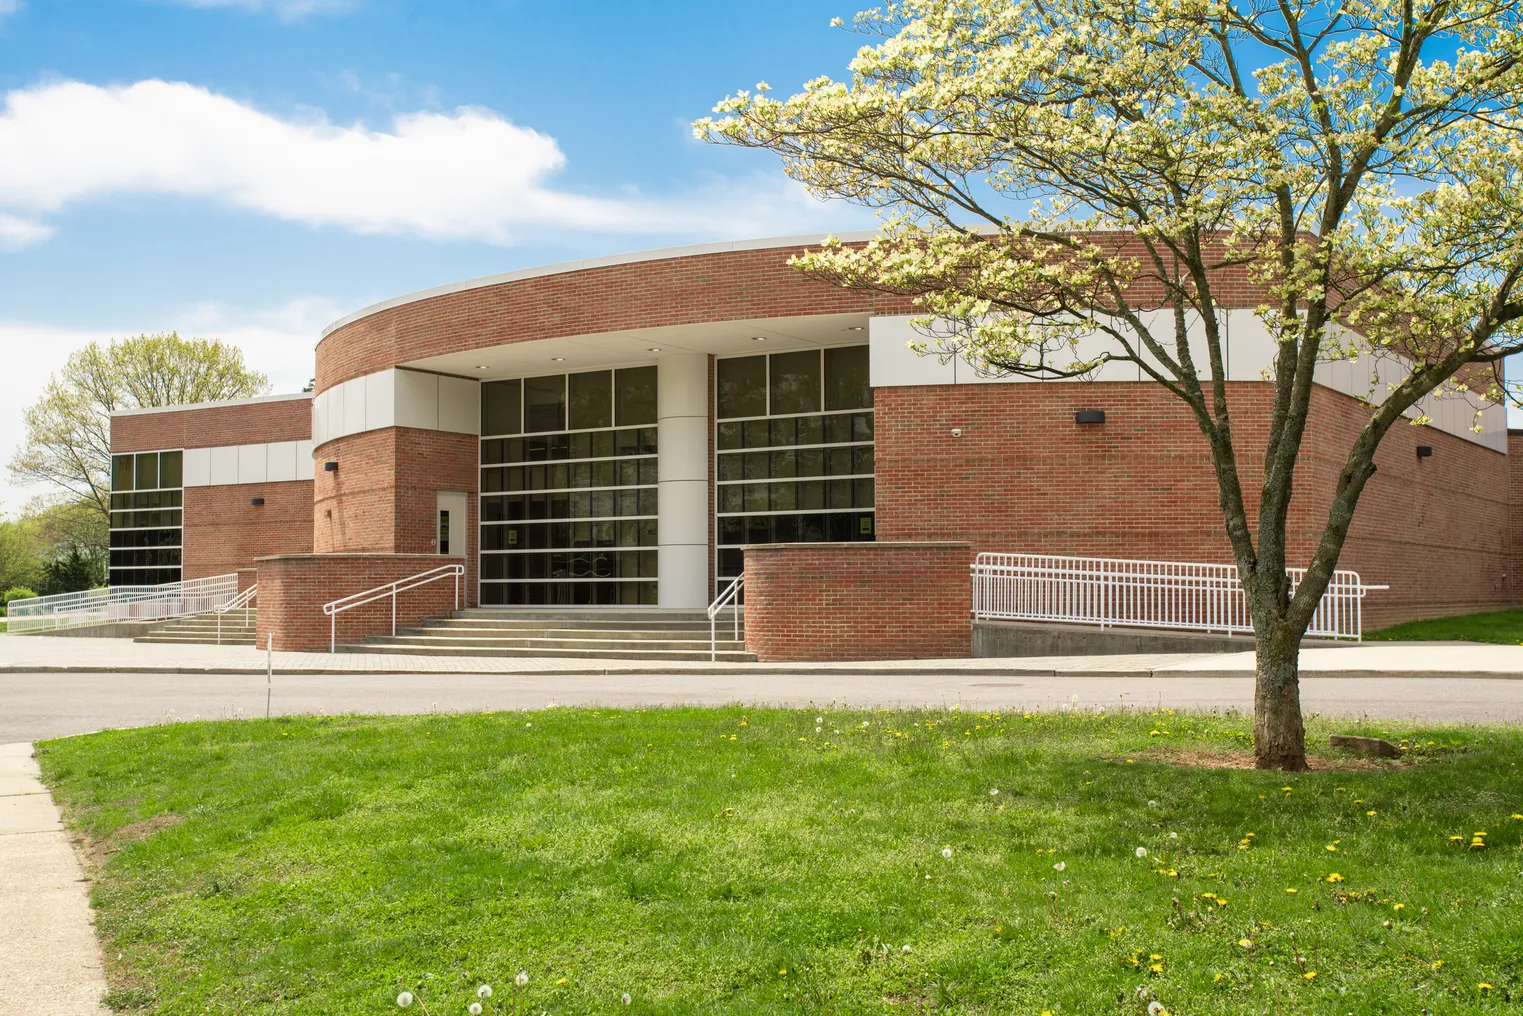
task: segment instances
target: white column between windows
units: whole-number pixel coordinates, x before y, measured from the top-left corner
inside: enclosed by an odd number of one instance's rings
[[[658,475],[658,605],[663,608],[704,609],[712,599],[708,578],[709,452],[708,355],[700,353],[663,355],[657,359]]]

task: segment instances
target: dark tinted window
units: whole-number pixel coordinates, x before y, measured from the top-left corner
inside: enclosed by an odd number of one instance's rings
[[[521,433],[520,397],[521,381],[516,380],[487,382],[482,385],[482,435],[513,435]]]
[[[111,488],[115,491],[129,491],[133,489],[133,469],[134,457],[130,455],[117,455],[112,457],[112,473]]]
[[[167,451],[160,454],[160,487],[173,488],[182,486],[182,451]]]
[[[719,418],[758,417],[767,415],[767,358],[762,356],[719,359],[716,369],[718,412]]]
[[[524,429],[527,433],[560,430],[565,429],[565,374],[552,376],[524,379]]]
[[[872,393],[869,376],[868,345],[828,349],[824,353],[825,410],[837,410],[868,408],[872,406]]]
[[[136,467],[135,488],[140,489],[151,489],[159,487],[158,476],[158,452],[142,453],[136,456]]]
[[[770,368],[771,415],[817,412],[820,408],[821,383],[820,370],[820,354],[818,350],[772,354]]]
[[[568,429],[581,430],[610,427],[612,423],[612,371],[587,372],[569,375],[569,402],[570,416]]]
[[[616,425],[621,426],[655,425],[657,418],[657,368],[652,366],[621,369],[615,372]]]

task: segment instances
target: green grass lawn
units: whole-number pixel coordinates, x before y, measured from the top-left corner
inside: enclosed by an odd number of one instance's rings
[[[1512,645],[1523,644],[1523,611],[1514,610],[1482,613],[1410,622],[1365,634],[1364,640],[1441,641],[1468,641]]]
[[[359,1014],[392,1012],[401,989],[418,990],[433,1016],[463,1016],[479,982],[530,1013],[1142,1014],[1155,998],[1176,1014],[1512,1013],[1523,998],[1523,738],[1518,728],[1374,728],[1408,744],[1403,764],[1294,774],[1167,765],[1160,757],[1242,756],[1251,729],[1245,717],[726,710],[619,711],[555,709],[519,714],[186,723],[53,741],[38,748],[44,774],[100,865],[93,893],[117,1009],[171,1014]],[[519,969],[530,977],[521,999],[510,988]],[[1319,744],[1334,727],[1313,721]]]

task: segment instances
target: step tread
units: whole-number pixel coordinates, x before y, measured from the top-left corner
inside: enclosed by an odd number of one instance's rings
[[[337,651],[350,653],[455,656],[505,657],[529,658],[536,657],[691,661],[709,661],[710,654],[706,646],[702,651],[666,650],[653,650],[645,651],[624,649],[614,650],[578,649],[496,649],[445,647],[425,647],[372,643],[340,644]],[[745,652],[720,650],[715,654],[718,660],[728,662],[756,662],[756,655]]]

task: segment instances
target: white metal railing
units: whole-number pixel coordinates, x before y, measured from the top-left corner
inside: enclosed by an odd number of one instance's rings
[[[235,573],[149,586],[119,586],[12,601],[8,611],[10,633],[17,634],[128,621],[153,621],[214,611],[238,595],[238,578]]]
[[[249,605],[257,596],[258,584],[254,583],[227,603],[216,609],[217,621],[217,645],[222,644],[222,618],[224,614],[232,610],[239,609],[243,611],[244,626],[247,626],[249,615]]]
[[[1025,620],[1234,633],[1253,632],[1247,600],[1235,565],[997,553],[981,553],[972,566],[972,612],[975,619]],[[1362,599],[1368,591],[1390,588],[1382,585],[1365,585],[1355,571],[1335,571],[1309,625],[1307,635],[1362,640]],[[1306,570],[1287,569],[1293,592]]]
[[[740,637],[740,610],[739,595],[743,588],[744,574],[735,578],[708,607],[707,615],[711,623],[711,663],[717,659],[717,618],[726,606],[731,607],[734,617],[734,638],[738,641]]]
[[[461,581],[465,572],[464,564],[452,564],[442,566],[377,587],[332,601],[323,606],[323,612],[330,617],[330,653],[336,652],[336,619],[338,614],[389,597],[391,601],[391,633],[395,638],[397,625],[396,618],[396,599],[398,594],[450,577],[455,578],[455,609],[460,610]]]

